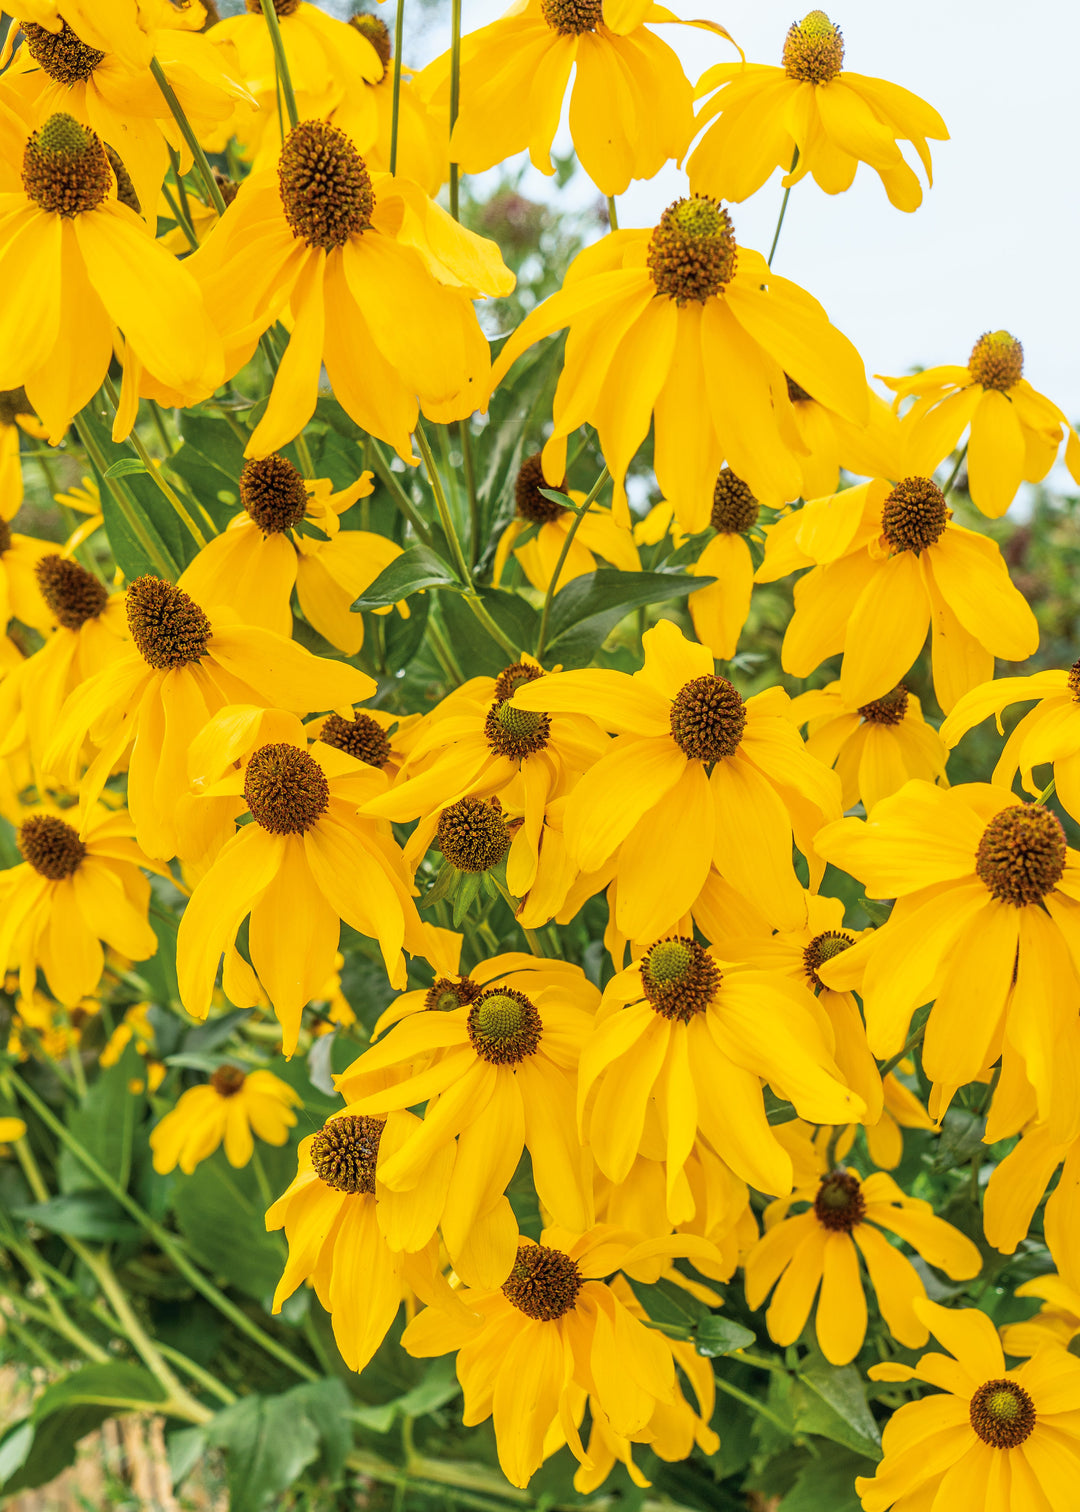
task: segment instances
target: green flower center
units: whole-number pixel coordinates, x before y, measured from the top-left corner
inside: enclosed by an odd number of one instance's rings
[[[519,761],[541,750],[547,745],[550,732],[550,716],[544,713],[518,708],[508,701],[493,702],[485,720],[485,735],[493,752]]]
[[[456,981],[449,978],[438,978],[426,994],[424,1004],[425,1009],[431,1011],[450,1012],[462,1006],[466,1006],[476,1001],[484,990],[468,976],[462,976]]]
[[[542,1037],[543,1027],[537,1009],[527,996],[507,987],[485,992],[477,998],[469,1012],[467,1026],[470,1039],[478,1056],[492,1065],[515,1065],[535,1053]]]
[[[814,1204],[814,1211],[820,1223],[829,1231],[850,1232],[865,1217],[865,1202],[858,1179],[847,1172],[835,1171],[822,1179]]]
[[[731,219],[718,201],[700,195],[676,201],[665,210],[651,237],[647,254],[647,265],[658,293],[674,299],[679,306],[691,300],[703,303],[720,292],[735,275],[738,251]]]

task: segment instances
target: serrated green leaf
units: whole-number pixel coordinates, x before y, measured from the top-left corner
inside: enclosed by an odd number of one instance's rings
[[[449,564],[434,551],[424,545],[417,545],[409,548],[391,562],[353,603],[351,607],[354,612],[376,609],[392,605],[423,589],[438,587],[448,587],[460,590],[464,587]]]
[[[697,1352],[703,1356],[714,1357],[732,1354],[757,1342],[753,1332],[733,1320],[717,1314],[711,1314],[698,1325],[695,1331],[695,1341]]]

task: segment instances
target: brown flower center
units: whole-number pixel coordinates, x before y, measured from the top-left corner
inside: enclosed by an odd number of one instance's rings
[[[495,700],[501,702],[512,698],[517,689],[527,683],[545,676],[540,666],[526,662],[520,662],[507,666],[496,678],[493,691]]]
[[[1067,685],[1072,698],[1074,702],[1080,703],[1080,661],[1076,661],[1071,668],[1068,675]]]
[[[35,566],[35,575],[39,589],[50,611],[59,625],[73,631],[79,630],[87,621],[100,615],[107,603],[108,595],[106,588],[96,577],[78,563],[54,553],[39,559]]]
[[[739,747],[745,728],[747,716],[744,701],[729,681],[720,676],[708,674],[685,683],[674,699],[670,714],[670,727],[673,738],[687,756],[711,763],[734,754]]]
[[[912,476],[903,479],[892,489],[883,503],[881,521],[883,532],[894,552],[912,551],[918,554],[938,541],[946,528],[950,515],[943,492],[930,478]]]
[[[264,829],[275,834],[302,834],[312,827],[329,806],[329,786],[321,767],[308,752],[288,743],[262,745],[251,756],[245,773],[244,795],[253,818]]]
[[[720,533],[734,534],[747,532],[756,524],[759,514],[759,504],[746,483],[725,466],[718,475],[714,488],[714,497],[709,524]]]
[[[848,1172],[834,1171],[822,1179],[814,1204],[814,1211],[819,1221],[827,1230],[849,1232],[865,1217],[865,1202],[858,1178]]]
[[[563,36],[574,36],[595,30],[603,21],[602,0],[541,0],[541,8],[544,19],[551,30]]]
[[[34,815],[22,822],[18,829],[17,844],[25,860],[40,875],[51,881],[63,880],[74,874],[86,856],[86,847],[75,828],[57,817],[50,815]]]
[[[235,1096],[243,1087],[246,1081],[246,1075],[240,1067],[232,1064],[224,1064],[215,1069],[210,1078],[210,1084],[218,1095],[226,1099]]]
[[[351,1195],[374,1194],[378,1153],[385,1120],[368,1116],[344,1115],[330,1119],[313,1138],[310,1150],[312,1164],[321,1181],[334,1189]]]
[[[331,714],[324,721],[318,738],[323,742],[352,756],[368,765],[381,769],[391,756],[391,743],[385,731],[374,718],[362,711],[357,711],[351,719],[346,719],[337,714]]]
[[[107,54],[84,43],[65,21],[57,33],[32,22],[21,21],[16,23],[22,30],[30,56],[49,77],[62,84],[72,86],[89,78]]]
[[[676,201],[665,210],[649,242],[647,264],[658,292],[675,300],[679,306],[691,300],[703,303],[712,296],[717,295],[735,274],[738,250],[730,217],[717,201],[704,196],[697,195]]]
[[[491,706],[485,720],[485,734],[492,752],[518,761],[547,747],[550,730],[550,716],[545,713],[517,708],[509,701],[495,701]]]
[[[643,990],[649,1003],[660,1016],[687,1024],[696,1013],[703,1012],[713,1000],[722,980],[722,975],[715,961],[704,948],[692,939],[679,936],[655,942],[643,956],[640,967]]]
[[[530,1318],[539,1321],[555,1321],[573,1309],[584,1281],[576,1264],[564,1251],[537,1244],[519,1245],[512,1272],[502,1288],[504,1294],[514,1307]]]
[[[290,16],[295,13],[302,0],[273,0],[275,12],[279,19]],[[246,8],[249,13],[261,16],[262,12],[261,0],[245,0]]]
[[[69,115],[60,113],[52,116],[27,139],[23,157],[22,182],[27,195],[42,210],[68,218],[98,209],[105,201],[112,187],[113,177],[104,147],[96,134]]]
[[[983,1442],[997,1449],[1011,1449],[1019,1447],[1035,1429],[1037,1418],[1034,1402],[1028,1393],[1015,1381],[1005,1378],[986,1381],[971,1398],[969,1415],[972,1428]]]
[[[982,334],[972,349],[968,364],[969,372],[973,380],[985,388],[1006,392],[1023,378],[1023,348],[1021,343],[1007,331],[999,330]]]
[[[241,502],[249,516],[265,536],[288,531],[302,520],[307,510],[309,498],[303,477],[291,462],[279,454],[273,453],[265,457],[246,461],[241,471],[239,486]]]
[[[444,858],[459,871],[470,873],[486,872],[499,863],[510,849],[511,837],[497,799],[486,800],[469,796],[442,810],[437,827],[437,839]]]
[[[898,725],[905,719],[908,708],[909,697],[907,689],[902,685],[898,686],[880,698],[860,707],[858,713],[868,722],[888,726]]]
[[[855,943],[854,937],[845,931],[826,931],[813,938],[805,948],[803,954],[803,964],[806,975],[814,987],[820,989],[825,986],[818,974],[818,969],[826,962],[834,958],[848,949]]]
[[[782,62],[788,77],[796,81],[814,84],[827,84],[841,73],[844,57],[843,34],[822,10],[813,10],[799,23],[793,23],[787,34],[783,50]]]
[[[424,1006],[428,1011],[450,1012],[460,1007],[474,1003],[482,994],[483,988],[467,976],[461,976],[455,981],[450,978],[441,977],[436,980],[425,996]]]
[[[566,478],[557,486],[548,483],[543,473],[540,453],[536,453],[525,460],[519,469],[515,482],[515,500],[517,515],[537,525],[554,521],[567,512],[565,508],[542,495],[539,489],[546,488],[565,493],[567,488]]]
[[[1029,804],[1021,804],[1001,810],[986,826],[977,848],[975,865],[976,873],[994,898],[1019,906],[1038,902],[1055,887],[1064,872],[1067,856],[1064,830],[1056,816],[1045,808]]]
[[[388,25],[379,17],[370,12],[360,12],[350,17],[350,24],[370,42],[383,66],[384,76],[390,62],[392,54],[391,36]]]
[[[164,580],[150,575],[144,575],[131,582],[126,595],[126,613],[131,634],[137,648],[147,664],[158,670],[174,669],[194,663],[205,655],[212,633],[210,622],[202,610],[186,593]]]
[[[280,191],[285,216],[295,236],[304,239],[310,247],[329,251],[343,245],[350,237],[369,228],[376,201],[367,168],[347,134],[323,121],[304,121],[290,131],[283,146],[278,169]]]
[[[542,1022],[535,1006],[526,995],[508,988],[499,988],[484,992],[477,998],[470,1010],[467,1022],[469,1037],[478,1056],[491,1064],[510,1065],[519,1063],[537,1051],[543,1032]]]

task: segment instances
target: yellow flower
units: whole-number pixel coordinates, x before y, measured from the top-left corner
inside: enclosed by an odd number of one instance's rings
[[[460,952],[464,937],[446,930],[432,930],[436,937],[426,956],[436,969],[432,987],[407,991],[394,999],[378,1018],[372,1031],[373,1041],[392,1026],[415,1014],[426,1011],[448,1012],[473,1003],[496,981],[533,997],[550,988],[561,988],[563,997],[581,990],[581,972],[577,966],[563,960],[543,958],[516,952],[508,952],[477,963],[465,975],[460,972]]]
[[[990,780],[1010,789],[1018,772],[1025,790],[1037,797],[1042,789],[1032,779],[1033,768],[1051,763],[1057,795],[1066,811],[1075,819],[1080,820],[1080,661],[1068,670],[1047,669],[1024,676],[991,680],[971,690],[956,704],[941,728],[941,738],[950,748],[992,712],[995,716],[999,734],[1003,733],[1000,714],[1009,704],[1037,700],[1037,705],[1018,722],[1005,743]]]
[[[499,538],[493,565],[493,581],[498,584],[512,550],[531,585],[541,593],[547,589],[562,558],[559,586],[598,568],[597,556],[621,571],[640,571],[640,562],[633,538],[624,525],[616,523],[609,509],[593,505],[582,519],[564,556],[568,534],[574,520],[573,513],[541,495],[540,488],[549,487],[543,475],[540,453],[526,458],[515,479],[516,513]],[[580,507],[585,503],[586,494],[566,488],[565,480],[557,486]],[[517,544],[520,537],[531,529],[534,533],[524,542]]]
[[[382,772],[321,741],[309,745],[298,718],[276,711],[265,719],[259,709],[227,708],[212,719],[192,751],[191,773],[201,801],[227,799],[235,815],[248,811],[252,817],[228,839],[193,890],[177,934],[177,969],[181,1000],[189,1012],[202,1019],[208,1013],[219,962],[225,956],[224,992],[238,1007],[255,1005],[262,985],[282,1026],[284,1054],[290,1057],[296,1048],[303,1008],[320,991],[333,971],[342,920],[378,943],[393,986],[405,985],[403,948],[422,953],[425,941],[396,843],[372,821],[357,817],[357,806],[386,785]],[[235,949],[237,931],[250,913],[249,952],[256,980]]]
[[[252,172],[205,245],[185,264],[199,278],[226,342],[226,368],[230,376],[249,359],[258,339],[289,307],[292,334],[265,411],[247,446],[248,456],[263,457],[292,440],[314,413],[323,364],[337,399],[360,427],[391,444],[404,460],[412,461],[410,437],[420,408],[436,422],[464,418],[485,401],[490,367],[489,349],[471,302],[477,294],[508,294],[515,282],[493,243],[464,230],[409,180],[370,174],[352,142],[343,132],[321,121],[308,119],[288,134],[277,167]],[[352,28],[343,29],[360,44],[369,45]]]
[[[935,1500],[940,1507],[999,1509],[1003,1512],[1067,1512],[1074,1505],[1080,1462],[1076,1412],[1080,1407],[1080,1362],[1053,1343],[1015,1370],[1006,1370],[1001,1344],[991,1319],[977,1309],[948,1310],[928,1300],[916,1300],[914,1311],[951,1354],[929,1353],[913,1367],[891,1362],[871,1366],[868,1375],[878,1381],[922,1380],[944,1391],[901,1406],[889,1419],[883,1434],[884,1457],[872,1478],[858,1478],[855,1484],[865,1512],[930,1508]]]
[[[781,183],[787,188],[809,173],[826,193],[836,194],[849,189],[860,161],[877,171],[891,203],[901,210],[914,211],[922,202],[922,187],[897,144],[906,140],[914,146],[931,183],[931,161],[926,139],[948,140],[948,132],[939,114],[917,95],[885,80],[844,71],[844,41],[839,29],[822,10],[814,10],[788,29],[781,67],[748,63],[713,66],[700,79],[695,93],[699,99],[717,91],[698,114],[698,126],[720,113],[689,159],[688,169],[693,190],[740,202],[762,186],[778,166],[786,171]]]
[[[856,425],[818,400],[789,378],[786,384],[795,428],[806,454],[794,453],[802,474],[800,494],[803,499],[811,500],[838,492],[840,469],[865,477],[901,475],[906,440],[898,418],[883,399],[868,388],[869,418],[864,425]]]
[[[192,814],[187,761],[189,747],[210,716],[227,704],[244,702],[307,713],[313,707],[331,708],[370,697],[376,686],[366,674],[346,665],[317,658],[298,645],[265,629],[230,622],[233,618],[216,609],[214,624],[190,596],[163,580],[149,575],[136,579],[126,591],[126,613],[135,648],[81,685],[66,702],[44,764],[74,785],[84,741],[88,736],[101,749],[80,785],[84,807],[96,798],[114,767],[130,749],[127,802],[145,853],[160,859],[198,849]]]
[[[62,1003],[71,1005],[96,992],[104,966],[103,941],[132,960],[144,960],[157,950],[157,938],[147,920],[151,889],[140,867],[148,863],[133,841],[133,824],[126,813],[95,809],[88,814],[81,832],[50,808],[33,811],[18,827],[16,838],[24,863],[0,874],[0,966],[18,969],[23,996],[32,997],[37,968],[41,967],[52,993]]]
[[[574,1079],[578,1052],[588,1033],[599,994],[578,967],[529,976],[511,967],[510,981],[479,968],[486,987],[467,978],[468,988],[444,986],[435,1002],[452,997],[455,1005],[413,1014],[395,1026],[336,1079],[352,1113],[379,1116],[432,1098],[423,1122],[380,1168],[380,1179],[393,1191],[409,1192],[433,1156],[458,1141],[458,1153],[441,1216],[442,1233],[455,1270],[471,1285],[498,1286],[510,1271],[517,1241],[516,1224],[504,1193],[526,1147],[531,1155],[533,1179],[541,1203],[554,1219],[578,1230],[593,1222],[587,1158],[577,1138],[574,1113]]]
[[[1033,1355],[1048,1343],[1055,1343],[1067,1349],[1080,1330],[1080,1290],[1062,1275],[1052,1272],[1030,1280],[1017,1287],[1015,1297],[1037,1297],[1044,1303],[1037,1314],[1023,1321],[1007,1325],[1001,1330],[1003,1348],[1009,1355],[1025,1357]]]
[[[982,1267],[976,1244],[934,1214],[930,1203],[906,1196],[887,1173],[876,1172],[861,1180],[852,1169],[823,1170],[819,1184],[795,1190],[791,1200],[810,1204],[804,1212],[789,1217],[787,1202],[779,1215],[766,1209],[764,1235],[745,1260],[747,1304],[757,1310],[773,1286],[777,1287],[765,1318],[771,1339],[783,1346],[793,1344],[804,1331],[820,1283],[815,1323],[817,1340],[826,1358],[836,1367],[850,1363],[863,1347],[867,1323],[867,1311],[859,1258],[861,1254],[886,1325],[893,1337],[911,1349],[927,1343],[928,1327],[914,1309],[915,1298],[926,1298],[926,1288],[912,1264],[879,1231],[882,1227],[906,1240],[924,1260],[956,1280],[973,1278]]]
[[[349,24],[360,31],[373,45],[383,70],[380,78],[362,91],[348,90],[330,115],[331,123],[345,131],[354,141],[372,170],[389,173],[392,136],[394,81],[400,65],[391,57],[392,37],[386,22],[370,12],[358,12],[349,17]],[[448,103],[445,111],[431,107],[421,94],[412,71],[401,66],[398,105],[397,148],[397,172],[418,184],[430,197],[436,195],[449,174],[449,138]],[[374,109],[374,132],[372,136],[371,105]]]
[[[1059,1180],[1047,1199],[1043,1217],[1044,1237],[1059,1271],[1071,1278],[1080,1279],[1080,1208],[1075,1197],[1080,1186],[1080,1138],[1065,1142],[1054,1139],[1047,1127],[1029,1127],[1008,1155],[994,1167],[986,1190],[983,1221],[987,1240],[1001,1252],[1011,1255],[1027,1236],[1035,1213],[1058,1168],[1062,1167]],[[988,1127],[988,1143],[998,1132]]]
[[[18,388],[0,393],[0,520],[11,521],[23,502],[23,482],[20,452],[20,432],[24,432],[38,440],[45,439],[44,427],[33,417],[32,408],[24,390]]]
[[[175,403],[192,403],[207,397],[222,379],[222,348],[191,272],[160,246],[135,212],[118,200],[115,175],[99,136],[67,114],[56,114],[27,137],[25,124],[5,106],[0,109],[0,276],[7,291],[0,331],[0,388],[24,387],[53,444],[58,444],[73,416],[91,400],[104,380],[117,343],[123,353],[124,379],[113,439],[122,439],[132,428],[142,376],[175,393]]]
[[[1033,1087],[1039,1115],[1057,1140],[1066,1141],[1080,1133],[1080,1104],[1073,1093],[1080,1074],[1080,991],[1074,947],[1080,956],[1080,855],[1067,848],[1060,821],[1044,808],[1018,803],[1007,789],[969,783],[947,790],[914,780],[876,805],[868,821],[847,818],[822,829],[816,841],[820,855],[865,883],[868,897],[898,899],[889,920],[872,934],[817,969],[828,985],[862,991],[870,1049],[886,1059],[901,1050],[914,1009],[933,1000],[921,1054],[927,1075],[939,1084],[929,1110],[938,1117],[956,1087],[971,1082],[1002,1057],[1004,1083],[1016,1070]]]
[[[263,1068],[248,1072],[233,1064],[224,1063],[214,1071],[206,1083],[186,1090],[150,1133],[154,1170],[163,1175],[178,1167],[189,1175],[224,1142],[226,1158],[235,1169],[247,1165],[254,1152],[253,1135],[275,1147],[284,1144],[298,1117],[294,1109],[301,1105],[301,1098],[289,1085]]]
[[[994,658],[1025,660],[1038,646],[1038,625],[1028,604],[1012,583],[996,542],[954,524],[944,495],[930,475],[911,474],[892,484],[882,477],[810,503],[768,528],[765,559],[757,581],[773,581],[805,566],[815,566],[795,586],[795,610],[782,643],[782,666],[795,676],[806,676],[824,660],[843,651],[840,685],[845,702],[856,708],[883,697],[901,682],[922,651],[930,629],[935,695],[946,713],[973,686],[992,677]]]
[[[45,634],[56,621],[53,610],[40,591],[39,562],[57,553],[56,543],[12,532],[6,520],[0,516],[0,631],[5,630],[10,619],[15,618]]]
[[[16,1117],[0,1116],[0,1145],[6,1145],[25,1136],[27,1127],[24,1121]]]
[[[907,377],[882,379],[896,394],[896,405],[909,396],[917,400],[904,417],[912,446],[943,457],[955,448],[965,428],[970,427],[967,455],[968,486],[973,501],[985,515],[996,519],[1008,509],[1022,481],[1036,483],[1046,476],[1058,453],[1064,431],[1066,464],[1074,479],[1080,483],[1080,439],[1064,413],[1023,378],[1023,347],[1007,330],[984,333],[975,344],[967,366],[938,366]]]
[[[580,163],[603,195],[623,194],[632,179],[652,178],[669,159],[682,157],[693,131],[692,91],[676,54],[643,24],[680,19],[640,0],[529,0],[514,5],[504,17],[464,37],[461,48],[460,110],[450,141],[450,157],[467,173],[480,173],[528,148],[532,165],[549,176],[555,173],[550,154],[571,72],[576,69],[569,109],[570,131]],[[450,97],[450,53],[430,64],[419,77],[418,87],[434,105],[445,105]],[[698,23],[729,39],[722,26]]]
[[[565,817],[566,847],[581,872],[598,872],[618,850],[618,929],[630,939],[644,942],[657,938],[689,912],[704,886],[712,864],[775,923],[795,928],[805,920],[804,896],[791,864],[792,836],[819,876],[813,857],[813,834],[826,818],[839,815],[839,780],[805,752],[788,712],[788,696],[777,687],[744,701],[729,681],[715,674],[712,650],[687,640],[675,624],[664,618],[643,636],[644,668],[632,675],[606,669],[559,673],[517,687],[511,706],[525,710],[585,714],[620,736],[569,793]]]
[[[382,709],[355,709],[350,718],[338,712],[318,717],[304,725],[309,737],[341,750],[358,760],[384,772],[393,783],[405,764],[411,743],[422,718],[418,715],[399,716]]]
[[[737,246],[729,217],[717,202],[700,196],[672,203],[655,229],[615,231],[577,256],[560,290],[529,315],[505,345],[492,371],[493,388],[530,344],[568,325],[565,365],[554,398],[554,428],[542,452],[544,475],[554,487],[566,472],[567,436],[585,422],[595,425],[615,486],[615,518],[629,525],[624,484],[626,470],[654,421],[656,477],[685,529],[696,532],[708,524],[716,477],[725,458],[761,502],[776,508],[800,494],[801,472],[788,440],[803,448],[789,418],[786,373],[854,424],[866,421],[868,393],[862,361],[852,344],[830,324],[822,307],[806,291],[772,273],[759,253]]]
[[[901,683],[883,696],[858,708],[845,702],[839,680],[821,689],[808,691],[793,699],[790,712],[798,725],[807,727],[806,748],[812,755],[837,771],[843,786],[842,806],[846,812],[861,801],[868,813],[881,798],[890,796],[912,778],[946,785],[948,750],[940,734],[924,720],[919,699]]]
[[[729,1164],[737,1176],[763,1192],[784,1193],[791,1189],[792,1163],[767,1123],[761,1083],[764,1079],[805,1117],[830,1124],[859,1118],[865,1110],[864,1100],[842,1083],[831,1050],[829,1030],[809,992],[779,973],[731,968],[712,951],[683,936],[656,941],[642,958],[609,982],[593,1033],[582,1049],[578,1083],[578,1116],[598,1166],[614,1183],[624,1180],[645,1140],[656,1141],[649,1110],[658,1121],[666,1159],[668,1215],[676,1222],[685,1217],[685,1192],[680,1189],[681,1172],[699,1137]]]
[[[151,1005],[148,1001],[131,1006],[125,1012],[123,1018],[113,1031],[98,1057],[100,1066],[107,1068],[118,1063],[128,1044],[133,1042],[138,1053],[146,1057],[153,1047],[155,1036],[153,1027],[148,1018]]]
[[[474,1316],[452,1316],[430,1307],[412,1320],[402,1337],[402,1345],[412,1356],[431,1357],[458,1350],[457,1372],[464,1394],[464,1422],[471,1426],[492,1416],[500,1464],[511,1484],[524,1487],[543,1460],[547,1435],[558,1428],[581,1465],[592,1468],[574,1423],[573,1405],[583,1389],[614,1434],[628,1440],[641,1434],[659,1403],[673,1403],[676,1387],[671,1341],[641,1323],[602,1278],[663,1255],[711,1258],[711,1246],[691,1235],[632,1242],[632,1237],[601,1224],[578,1236],[559,1229],[544,1230],[539,1244],[515,1234],[516,1258],[507,1280],[498,1289],[462,1290],[461,1299]]]
[[[136,0],[60,0],[20,0],[19,11],[22,20],[32,22],[53,33],[61,32],[65,23],[73,29],[91,46],[105,52],[117,51],[134,67],[146,67],[152,55],[153,46],[146,24],[150,7]],[[202,5],[193,5],[192,11],[203,12]]]
[[[435,1227],[453,1156],[452,1149],[433,1159],[411,1191],[400,1195],[388,1190],[381,1181],[381,1165],[408,1136],[418,1119],[404,1111],[384,1120],[339,1113],[298,1145],[298,1174],[286,1192],[266,1212],[267,1230],[284,1229],[290,1253],[272,1302],[275,1314],[303,1281],[310,1280],[323,1307],[331,1316],[335,1340],[347,1367],[362,1371],[383,1340],[399,1309],[404,1292],[414,1292],[426,1302],[462,1314],[462,1306],[441,1275]]]

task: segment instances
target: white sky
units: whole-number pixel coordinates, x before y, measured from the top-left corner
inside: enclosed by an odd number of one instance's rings
[[[863,164],[849,192],[830,198],[807,179],[792,192],[775,266],[821,299],[834,322],[856,343],[871,373],[902,374],[917,365],[964,361],[983,330],[1006,327],[1025,344],[1025,376],[1074,418],[1080,417],[1080,300],[1076,270],[1080,249],[1080,197],[1077,192],[1077,59],[1080,55],[1080,7],[1065,0],[902,0],[838,0],[827,12],[844,30],[847,68],[900,83],[931,102],[944,118],[952,140],[933,144],[934,184],[917,213],[905,214],[891,207],[875,174]],[[667,0],[678,12],[721,22],[744,47],[749,61],[778,63],[787,26],[813,5],[782,0]],[[636,184],[618,201],[621,226],[652,225],[668,202],[686,191],[686,177],[671,165],[654,180]],[[782,196],[778,173],[756,196],[731,210],[740,242],[767,253]],[[713,63],[736,56],[722,40],[697,29],[663,26],[659,33],[676,47],[692,80]],[[403,51],[410,64],[425,62],[448,43],[448,3],[434,26]],[[506,0],[464,0],[464,29],[473,30],[502,14]],[[554,198],[553,183],[530,169],[522,189],[533,198]],[[563,193],[578,203],[592,194],[580,172]],[[382,13],[393,25],[391,0]]]

